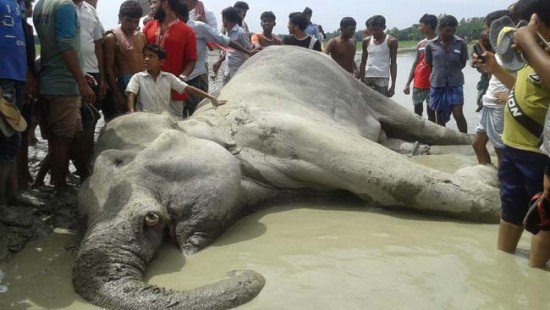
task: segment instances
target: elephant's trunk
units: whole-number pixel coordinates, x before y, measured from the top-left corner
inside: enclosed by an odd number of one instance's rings
[[[264,286],[265,281],[262,276],[252,271],[235,271],[228,274],[230,278],[205,286],[187,291],[177,291],[169,290],[144,283],[143,278],[148,262],[142,259],[131,250],[120,246],[115,247],[107,245],[101,248],[90,248],[83,244],[77,259],[73,274],[73,281],[76,292],[88,301],[96,305],[110,309],[161,309],[165,308],[182,309],[225,309],[232,308],[247,302],[256,296]]]

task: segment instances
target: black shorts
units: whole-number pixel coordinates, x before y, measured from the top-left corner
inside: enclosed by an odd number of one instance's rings
[[[506,146],[503,150],[503,159],[498,173],[501,184],[500,199],[501,197],[501,217],[505,222],[521,226],[529,208],[531,198],[543,190],[544,173],[546,162],[546,155],[517,149]]]

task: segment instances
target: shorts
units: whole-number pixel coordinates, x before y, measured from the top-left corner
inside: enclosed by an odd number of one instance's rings
[[[10,137],[6,137],[1,131],[0,133],[0,164],[11,164],[14,162],[21,143],[21,133],[16,133]],[[22,106],[24,87],[24,83],[17,81],[5,79],[0,79],[0,86],[4,93],[4,97],[7,101],[16,105],[20,110]]]
[[[184,117],[188,117],[192,115],[195,111],[198,105],[203,99],[203,98],[190,94],[189,93],[189,98],[185,104],[183,113]],[[187,82],[188,85],[199,89],[207,93],[208,93],[209,87],[208,74],[204,74],[196,77],[193,79]]]
[[[429,104],[430,96],[430,89],[413,88],[412,99],[413,99],[413,103],[416,107],[416,105],[421,105],[425,102]]]
[[[438,115],[442,116],[444,123],[448,122],[452,113],[453,106],[460,106],[464,105],[464,97],[463,86],[461,85],[459,86],[437,87],[430,87],[430,108],[438,113]]]
[[[124,74],[126,75],[119,76],[117,80],[117,85],[118,89],[123,96],[126,97],[126,89],[130,81],[133,76],[133,74]]]
[[[389,88],[389,78],[377,77],[366,77],[365,80],[365,84],[371,88],[384,96],[387,96]]]
[[[483,133],[487,135],[494,147],[500,149],[504,148],[504,145],[502,141],[502,137],[504,121],[504,109],[498,108],[483,107],[479,114],[479,123],[476,129],[476,133]]]
[[[531,197],[543,191],[544,170],[546,163],[546,155],[517,149],[505,146],[503,150],[503,159],[498,174],[501,185],[500,197],[501,199],[501,217],[503,221],[519,226],[522,226],[525,217],[530,206]]]
[[[43,138],[48,140],[54,138],[54,137],[68,139],[73,139],[76,133],[83,131],[83,127],[81,115],[81,97],[72,97],[52,95],[40,95],[39,108],[39,122]]]

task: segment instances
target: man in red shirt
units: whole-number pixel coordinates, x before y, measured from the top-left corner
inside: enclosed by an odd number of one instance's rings
[[[183,9],[179,7],[184,5],[180,0],[153,0],[152,7],[154,20],[146,24],[143,30],[148,44],[159,45],[165,49],[167,56],[161,68],[162,71],[171,73],[184,79],[192,73],[196,62],[198,58],[197,54],[196,37],[192,29],[176,17],[176,11]],[[170,108],[175,115],[183,116],[183,107],[188,98],[187,94],[179,94],[172,92],[172,100]]]
[[[430,121],[435,122],[435,111],[429,107],[430,79],[431,71],[425,59],[425,53],[428,42],[436,37],[435,31],[437,28],[438,21],[437,16],[426,14],[420,19],[419,30],[424,36],[425,34],[427,38],[419,42],[417,49],[417,55],[412,67],[409,78],[403,93],[410,95],[410,85],[414,78],[413,95],[413,100],[415,113],[422,116],[423,112],[423,104],[426,100],[428,118]]]

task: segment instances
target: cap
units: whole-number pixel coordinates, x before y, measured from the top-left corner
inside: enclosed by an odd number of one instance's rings
[[[492,22],[490,26],[490,30],[489,39],[495,51],[501,58],[504,68],[513,72],[521,70],[525,65],[525,61],[520,52],[511,46],[514,44],[514,33],[516,30],[513,20],[509,16],[504,16]]]

